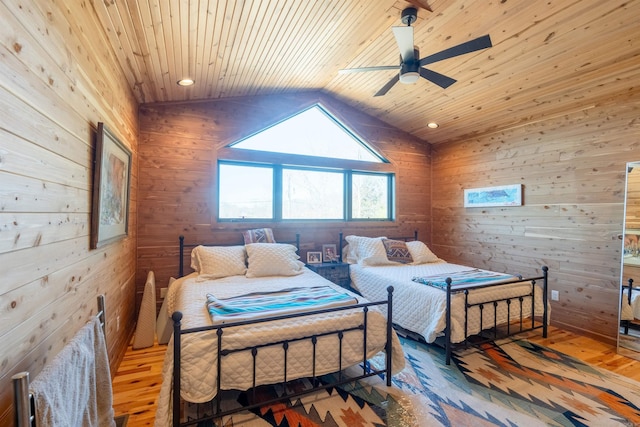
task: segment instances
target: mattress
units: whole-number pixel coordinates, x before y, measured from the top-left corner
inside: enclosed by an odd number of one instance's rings
[[[443,262],[438,262],[414,265],[363,266],[359,264],[350,264],[350,274],[353,287],[365,297],[372,300],[385,298],[386,288],[390,285],[394,287],[393,300],[393,322],[404,329],[419,334],[430,344],[443,334],[446,324],[446,291],[412,281],[412,277],[423,277],[450,274],[474,269],[470,267]],[[529,293],[531,289],[531,281],[516,284],[498,285],[471,291],[469,297],[469,303],[489,301],[501,298],[514,297]],[[464,294],[458,293],[452,296],[452,315],[451,342],[458,343],[465,340]],[[470,309],[467,335],[480,333],[480,310],[475,307]],[[493,306],[485,308],[482,317],[483,328],[493,324]],[[536,301],[535,316],[543,315],[542,289],[535,289]],[[498,323],[505,323],[508,317],[506,304],[500,304],[498,308]],[[531,298],[525,298],[523,305],[523,313],[526,318],[531,315]],[[519,318],[518,303],[512,303],[511,312],[512,321]]]
[[[263,290],[268,291],[296,287],[329,286],[354,296],[361,302],[366,302],[363,298],[344,289],[305,268],[303,274],[287,277],[270,277],[248,278],[244,276],[233,276],[215,280],[199,281],[195,272],[174,282],[167,297],[168,312],[180,311],[184,314],[182,329],[211,325],[212,321],[206,307],[207,293],[213,294],[218,298],[227,298]],[[244,328],[236,327],[224,331],[223,340],[225,348],[236,348],[332,331],[361,323],[363,314],[361,309],[319,315],[292,319],[285,321],[270,321]],[[216,330],[182,335],[181,358],[181,397],[190,402],[206,402],[215,397],[217,376],[216,367],[216,351],[217,345]],[[221,388],[245,390],[252,387],[251,372],[246,368],[252,365],[251,355],[246,351],[225,357],[222,362]],[[257,375],[257,385],[281,382],[284,378],[282,363],[283,349],[271,347],[260,349],[256,365]],[[313,348],[311,342],[305,341],[289,345],[287,368],[287,380],[311,376],[313,372],[310,363]],[[167,425],[171,415],[171,395],[173,352],[172,348],[173,337],[168,346],[163,369],[163,379],[156,418],[156,426]],[[316,376],[337,371],[340,357],[337,336],[318,338]],[[371,357],[384,349],[386,341],[386,318],[377,307],[371,307],[368,318],[367,356]],[[342,369],[362,361],[364,352],[361,331],[345,332],[342,351]],[[398,339],[394,332],[392,346],[393,372],[397,372],[404,367],[404,356]]]

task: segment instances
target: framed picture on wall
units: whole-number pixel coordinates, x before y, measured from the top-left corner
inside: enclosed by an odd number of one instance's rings
[[[468,208],[477,207],[508,206],[521,206],[523,202],[522,191],[522,184],[515,184],[511,185],[507,185],[491,187],[464,189],[464,207]]]
[[[624,229],[624,235],[622,235],[623,241],[623,264],[625,265],[640,266],[640,229]]]
[[[93,177],[93,188],[91,214],[91,228],[90,247],[94,249],[125,237],[128,231],[129,192],[131,167],[131,152],[103,123],[99,121],[97,132],[94,170]]]

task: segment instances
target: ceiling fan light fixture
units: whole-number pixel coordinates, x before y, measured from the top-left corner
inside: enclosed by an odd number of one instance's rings
[[[409,71],[400,75],[400,82],[406,84],[411,84],[416,83],[419,79],[420,75],[419,72],[413,71]]]
[[[406,84],[411,84],[415,83],[419,80],[420,76],[420,68],[419,63],[415,61],[405,62],[401,63],[400,69],[399,82]],[[415,54],[417,55],[419,51],[414,50]]]
[[[190,86],[194,84],[196,82],[192,79],[188,78],[183,78],[185,79],[178,80],[177,83],[180,86]]]

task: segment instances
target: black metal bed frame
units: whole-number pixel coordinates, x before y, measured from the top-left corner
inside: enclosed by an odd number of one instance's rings
[[[171,317],[174,323],[173,342],[173,374],[172,403],[173,407],[172,418],[174,427],[193,425],[203,421],[219,419],[224,416],[311,393],[320,390],[352,382],[369,377],[385,374],[387,386],[391,386],[392,366],[392,342],[393,330],[392,315],[393,287],[387,287],[387,300],[368,302],[338,307],[272,317],[185,329],[181,329],[182,312],[174,312]],[[312,344],[311,365],[313,372],[311,379],[312,387],[306,390],[288,394],[285,392],[281,397],[259,402],[229,410],[222,411],[220,405],[222,399],[221,376],[222,358],[237,352],[250,352],[253,360],[252,367],[253,396],[255,402],[256,374],[256,359],[261,348],[281,346],[283,350],[283,376],[281,384],[300,378],[287,378],[287,354],[290,343],[308,340]],[[215,403],[215,409],[212,415],[181,423],[180,418],[181,401],[180,394],[181,380],[180,382],[181,337],[185,334],[216,330],[217,344],[217,354],[216,371],[217,375]],[[223,339],[225,330],[234,327],[255,325],[266,322],[286,320],[354,309],[362,309],[363,319],[359,325],[318,334],[230,350],[224,348]],[[372,369],[367,357],[368,327],[369,307],[387,305],[386,320],[385,369]],[[316,347],[319,337],[334,335],[339,338],[339,359],[337,363],[338,380],[328,383],[321,383],[315,373],[316,363]],[[342,341],[345,333],[358,330],[362,331],[363,346],[362,375],[345,377],[342,371],[349,366],[342,366]],[[180,236],[180,273],[182,277],[184,248],[199,246],[184,243],[184,236]],[[299,249],[299,234],[296,234],[296,245]]]
[[[525,332],[542,328],[544,339],[548,334],[548,266],[541,266],[542,276],[527,278],[518,275],[516,279],[497,283],[490,283],[483,285],[471,285],[452,288],[455,284],[450,277],[446,279],[447,286],[442,290],[446,292],[446,324],[444,334],[444,343],[439,342],[445,349],[445,364],[450,365],[452,351],[454,347],[471,345],[469,338],[473,337],[473,346]],[[484,288],[521,283],[531,282],[531,292],[515,297],[490,300],[474,303],[469,303],[469,295],[470,291]],[[464,334],[465,339],[460,343],[451,343],[451,310],[452,296],[459,293],[464,293],[465,297],[464,305],[465,309]],[[497,320],[497,313],[500,303],[507,304],[507,319],[511,319],[511,304],[515,301],[519,306],[520,315],[517,330],[511,331],[511,320],[505,324],[506,332],[498,335],[499,327]],[[469,308],[479,307],[480,312],[480,334],[469,336],[468,329]],[[543,312],[542,319],[536,322],[535,313],[535,285],[538,280],[542,280],[543,306]],[[525,298],[531,298],[531,327],[524,327],[523,303]],[[492,327],[485,329],[482,324],[484,310],[493,306],[494,312],[494,321]],[[418,241],[418,230],[414,230],[413,236],[388,237],[389,239],[407,241]],[[424,337],[414,332],[395,326],[411,337],[424,341]],[[342,256],[343,233],[341,231],[340,236],[339,255]]]

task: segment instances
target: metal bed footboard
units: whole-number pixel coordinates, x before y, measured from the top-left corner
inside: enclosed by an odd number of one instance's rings
[[[16,374],[12,376],[14,391],[14,420],[16,427],[37,427],[35,415],[35,401],[34,397],[29,391],[29,372],[24,371]],[[106,345],[106,322],[105,299],[105,295],[98,295],[97,300],[98,311],[96,317],[99,319]]]
[[[445,364],[450,365],[452,350],[455,345],[469,345],[468,322],[469,310],[474,307],[478,307],[480,311],[480,334],[473,336],[480,339],[474,340],[474,345],[498,339],[498,326],[506,326],[506,334],[502,333],[499,337],[506,337],[524,332],[542,328],[544,339],[548,333],[548,266],[542,266],[542,276],[527,278],[520,277],[514,280],[491,284],[481,285],[473,285],[452,289],[452,282],[451,278],[446,278],[446,314],[445,339]],[[531,292],[517,296],[484,301],[476,303],[469,303],[469,295],[472,290],[490,287],[521,283],[531,282]],[[465,309],[464,335],[465,341],[455,344],[451,342],[451,319],[452,313],[451,306],[453,294],[464,293],[465,299],[464,305]],[[537,322],[535,318],[536,282],[542,280],[542,297],[543,311],[542,320]],[[523,304],[525,298],[529,298],[531,302],[531,325],[527,327],[524,323]],[[511,305],[515,302],[519,309],[519,322],[518,327],[511,331]],[[482,325],[484,310],[493,308],[493,325],[487,328]],[[497,315],[500,304],[505,304],[507,309],[507,324],[498,324]],[[486,336],[486,329],[494,331],[492,336]],[[480,338],[485,332],[485,339]]]
[[[174,427],[193,425],[203,421],[217,419],[227,415],[311,393],[315,391],[351,382],[368,377],[386,374],[386,386],[391,386],[392,364],[392,338],[393,334],[392,319],[392,302],[393,286],[387,288],[388,295],[387,300],[363,303],[340,307],[324,309],[247,321],[241,321],[217,325],[187,329],[181,329],[182,312],[176,312],[171,315],[174,322],[173,343],[173,423]],[[250,351],[253,357],[252,378],[253,382],[254,402],[256,382],[255,361],[260,348],[280,346],[284,349],[283,366],[284,377],[280,383],[284,384],[297,378],[287,378],[287,351],[290,344],[304,340],[311,341],[313,348],[313,354],[311,360],[313,372],[312,381],[312,388],[289,394],[285,393],[282,397],[259,402],[249,405],[230,410],[222,411],[220,405],[222,396],[221,379],[223,372],[221,372],[222,358],[231,354],[242,351]],[[180,394],[180,377],[181,335],[216,330],[217,342],[217,381],[214,413],[210,416],[180,424],[180,418],[181,401]],[[277,320],[283,320],[354,309],[361,309],[364,315],[362,323],[357,326],[319,334],[231,350],[224,349],[223,340],[224,332],[226,328],[250,325]],[[386,341],[385,348],[385,369],[372,369],[367,360],[367,323],[369,307],[387,305]],[[340,345],[338,367],[338,380],[329,384],[321,384],[315,374],[316,362],[316,344],[319,337],[333,335],[338,336]],[[345,377],[341,371],[349,366],[342,366],[342,338],[345,332],[361,329],[363,340],[362,374],[354,377]]]

